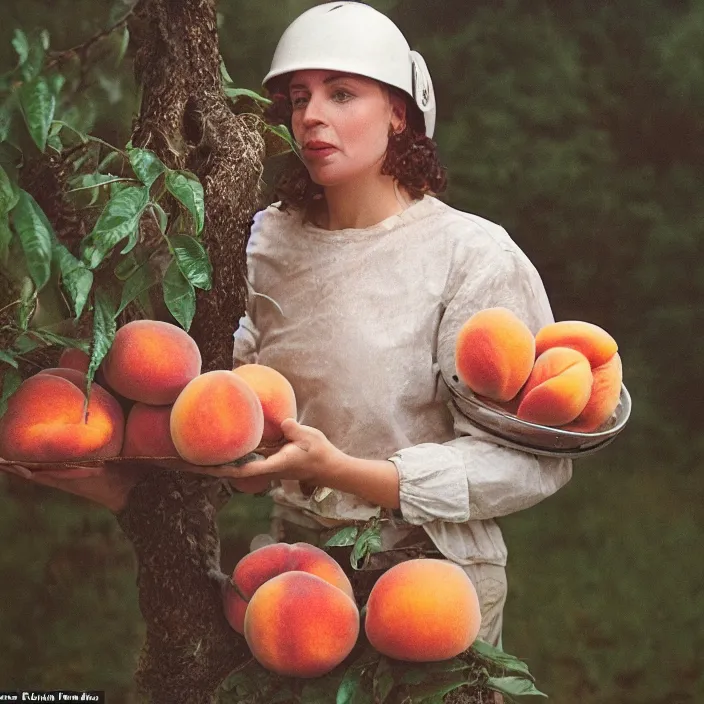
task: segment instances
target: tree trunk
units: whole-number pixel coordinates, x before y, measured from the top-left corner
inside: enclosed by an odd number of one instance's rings
[[[221,89],[220,58],[214,5],[207,0],[140,0],[128,27],[136,47],[135,73],[143,92],[140,114],[135,123],[132,138],[133,146],[152,149],[168,167],[192,170],[203,183],[205,195],[205,225],[202,238],[213,265],[213,290],[198,291],[197,310],[190,332],[201,350],[204,371],[232,368],[232,336],[246,303],[246,267],[245,248],[252,217],[258,206],[265,143],[248,118],[232,112]],[[221,480],[157,470],[132,491],[128,505],[117,520],[134,545],[138,561],[139,604],[146,624],[146,638],[135,678],[140,689],[154,704],[210,704],[221,681],[240,663],[251,657],[243,638],[231,629],[224,616],[221,598],[220,546],[216,521],[217,510],[231,497]]]

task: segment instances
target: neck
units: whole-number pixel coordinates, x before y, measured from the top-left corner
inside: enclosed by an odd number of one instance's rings
[[[381,181],[377,179],[326,187],[324,198],[321,202],[316,217],[319,226],[329,230],[337,230],[349,228],[359,229],[372,226],[404,210],[413,202],[403,187],[394,184],[393,176],[382,176]]]

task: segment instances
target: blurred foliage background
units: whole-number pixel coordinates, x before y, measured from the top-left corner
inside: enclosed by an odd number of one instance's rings
[[[592,0],[481,1],[378,0],[369,3],[391,16],[426,59],[434,80],[439,110],[436,138],[451,181],[444,198],[453,206],[502,223],[540,271],[557,320],[582,319],[601,325],[617,339],[634,405],[630,424],[614,445],[576,464],[572,482],[544,504],[500,520],[510,550],[504,648],[527,661],[540,687],[557,704],[684,704],[704,701],[704,509],[703,435],[699,429],[704,409],[704,197],[704,0]],[[70,496],[5,477],[1,480],[0,687],[106,689],[110,704],[134,702],[131,678],[142,637],[131,548],[110,515]],[[295,16],[317,2],[219,0],[220,46],[228,71],[239,86],[258,90],[281,32]],[[126,144],[139,102],[129,54],[118,64],[123,34],[119,33],[93,46],[96,70],[68,108],[75,125],[119,146]],[[11,42],[13,29],[47,28],[54,51],[74,46],[123,17],[132,0],[4,0],[0,28],[0,73],[16,62]],[[221,515],[224,570],[232,568],[256,533],[268,531],[268,498],[236,498]]]

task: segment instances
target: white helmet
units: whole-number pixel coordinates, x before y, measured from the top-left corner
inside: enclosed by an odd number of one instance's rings
[[[342,0],[318,5],[303,13],[288,26],[277,45],[269,72],[263,80],[264,87],[270,79],[293,71],[309,69],[323,69],[348,72],[368,77],[394,86],[404,91],[412,98],[424,117],[426,136],[432,137],[435,125],[436,105],[432,83],[425,61],[419,53],[411,50],[407,40],[398,28],[388,17],[362,2]]]

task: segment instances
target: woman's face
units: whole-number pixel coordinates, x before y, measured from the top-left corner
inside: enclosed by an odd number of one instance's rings
[[[294,138],[301,147],[301,155],[313,181],[323,186],[335,186],[363,176],[379,173],[387,149],[389,128],[399,129],[405,117],[405,104],[377,81],[361,76],[326,70],[303,70],[294,73],[290,82],[289,93],[293,108],[292,125]]]

